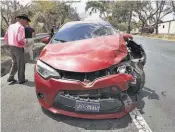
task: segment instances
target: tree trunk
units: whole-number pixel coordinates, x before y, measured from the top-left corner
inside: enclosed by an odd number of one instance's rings
[[[129,15],[129,16],[128,24],[127,33],[130,33],[131,29],[131,22],[133,10],[132,7]]]
[[[144,25],[145,25],[143,21],[142,23],[141,30],[141,35],[143,33]]]
[[[11,19],[11,24],[15,23],[16,21],[15,17],[20,14],[17,13],[17,2],[18,1],[14,0],[13,7],[13,17]]]
[[[170,2],[172,3],[173,11],[175,14],[175,6],[174,1]]]
[[[158,34],[158,23],[159,19],[158,18],[159,10],[156,14],[156,19],[155,24],[156,34]],[[159,3],[160,2],[156,1],[156,6],[157,10],[159,7]]]
[[[63,25],[65,20],[65,17],[67,16],[63,15],[61,19],[61,25]]]
[[[156,34],[158,34],[158,22],[156,22]]]
[[[2,13],[1,11],[1,15],[7,27],[9,26],[9,24],[6,18],[7,17],[4,17]],[[1,21],[2,21],[2,20],[1,19]]]

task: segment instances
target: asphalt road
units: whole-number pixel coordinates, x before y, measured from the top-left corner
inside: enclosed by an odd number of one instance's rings
[[[34,74],[34,64],[27,64],[26,72],[26,76],[29,80],[29,82],[23,85],[9,85],[6,81],[8,75],[1,78],[1,122],[2,132],[79,132],[90,131],[95,132],[99,131],[122,132],[135,132],[139,131],[130,115],[129,114],[121,119],[99,120],[90,120],[73,118],[65,116],[57,115],[52,114],[42,110],[37,101],[35,93],[33,74]],[[147,54],[147,63],[145,67],[146,79],[146,83],[144,89],[140,93],[138,97],[137,109],[141,114],[145,121],[153,132],[175,132],[175,42],[166,41],[135,36],[135,41],[142,44]]]

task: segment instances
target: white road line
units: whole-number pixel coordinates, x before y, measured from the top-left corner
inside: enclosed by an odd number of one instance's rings
[[[129,113],[131,117],[139,132],[152,132],[152,131],[144,119],[141,114],[136,107],[132,112]],[[129,97],[130,102],[131,100],[131,98]]]

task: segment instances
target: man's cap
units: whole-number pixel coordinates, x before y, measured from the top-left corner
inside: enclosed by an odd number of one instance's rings
[[[27,15],[25,14],[21,14],[23,15],[16,16],[16,18],[24,19],[30,22],[31,22],[31,21]]]

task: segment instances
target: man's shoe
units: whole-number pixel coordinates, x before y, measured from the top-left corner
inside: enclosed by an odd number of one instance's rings
[[[18,81],[18,84],[22,84],[28,81],[27,79],[26,79],[22,81]]]
[[[18,82],[13,78],[9,78],[8,77],[7,82]]]

